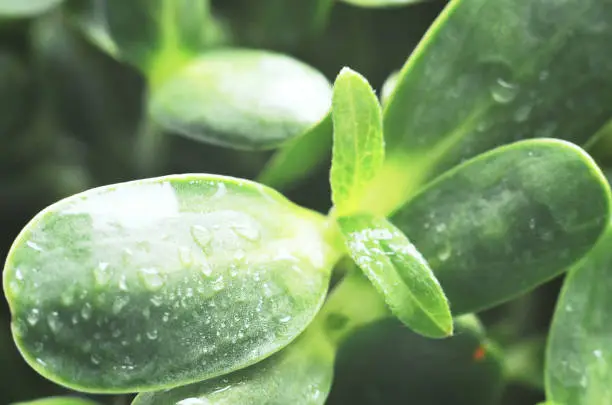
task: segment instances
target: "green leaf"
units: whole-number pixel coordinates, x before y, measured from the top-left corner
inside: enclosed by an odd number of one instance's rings
[[[381,102],[383,106],[387,104],[392,94],[395,90],[399,77],[399,71],[393,71],[388,77],[383,84],[381,91]]]
[[[334,85],[332,107],[333,129],[333,151],[330,178],[332,193],[332,199],[338,215],[349,215],[359,210],[362,196],[372,178],[376,175],[383,163],[384,157],[384,143],[382,131],[382,116],[379,102],[368,82],[361,76],[348,68],[343,68],[336,80]]]
[[[337,255],[324,238],[325,220],[317,214],[293,205],[277,193],[256,183],[221,176],[203,175],[181,175],[143,180],[94,189],[58,202],[38,214],[22,231],[10,250],[4,272],[4,287],[13,318],[12,331],[18,347],[28,363],[48,379],[81,391],[115,393],[163,389],[225,374],[257,362],[284,347],[305,328],[317,312],[326,294],[331,269]]]
[[[17,56],[4,50],[0,50],[0,94],[3,96],[0,99],[0,139],[9,140],[12,132],[15,131],[20,124],[28,121],[29,103],[31,98],[27,96],[32,92],[30,90],[31,82],[26,68]]]
[[[32,401],[15,403],[14,405],[96,405],[96,402],[92,401],[88,399],[73,397],[63,396],[65,397],[52,397],[34,400]]]
[[[362,7],[377,8],[403,6],[417,3],[422,2],[427,0],[340,0],[346,3],[356,6]]]
[[[519,142],[496,149],[471,160],[446,173],[430,184],[392,216],[391,221],[409,237],[430,264],[445,291],[455,314],[477,311],[511,299],[558,275],[590,251],[604,230],[610,214],[610,190],[602,174],[590,157],[578,147],[564,141],[542,139]]]
[[[466,316],[455,319],[456,335],[442,340],[428,339],[414,333],[395,319],[386,319],[367,326],[348,339],[338,354],[333,388],[326,405],[358,404],[363,405],[400,404],[438,405],[442,404],[463,405],[487,405],[498,404],[504,387],[502,361],[499,351],[486,337],[474,316]]]
[[[318,330],[309,328],[304,334],[282,351],[265,360],[250,367],[219,378],[177,388],[170,390],[139,394],[131,405],[161,405],[172,404],[231,405],[235,404],[246,405],[323,405],[330,389],[333,375],[334,350]]]
[[[589,256],[579,265],[570,271],[557,304],[548,342],[545,377],[547,398],[564,404],[581,405],[595,405],[612,403],[612,344],[610,338],[612,334],[612,249],[612,230],[608,229],[605,236]]]
[[[321,120],[330,109],[331,90],[328,82],[322,74],[310,67],[290,57],[263,51],[234,49],[207,52],[173,75],[161,86],[153,90],[150,109],[152,118],[164,129],[204,142],[240,149],[267,149],[274,148],[301,134]]]
[[[396,90],[384,110],[384,129],[390,173],[381,174],[380,181],[383,185],[394,174],[397,204],[401,204],[424,183],[465,160],[498,146],[527,138],[558,138],[584,145],[612,115],[612,53],[599,51],[608,48],[612,38],[612,4],[606,0],[569,0],[561,2],[545,0],[520,1],[510,0],[452,0],[402,68]]]
[[[209,24],[209,0],[132,0],[127,2],[122,0],[106,0],[104,4],[103,12],[106,18],[108,30],[113,42],[117,45],[121,57],[139,67],[148,77],[154,86],[158,84],[205,48],[207,28]]]
[[[322,120],[302,134],[291,140],[272,157],[258,177],[257,181],[279,190],[286,189],[293,187],[303,180],[324,164],[330,153],[332,145],[332,136],[333,132],[331,114],[327,114]]]
[[[62,3],[64,0],[0,0],[0,18],[17,18],[32,17],[48,11]]]
[[[394,315],[413,330],[425,336],[438,338],[452,335],[453,324],[449,306],[443,291],[426,261],[405,236],[387,220],[363,215],[349,217],[338,218],[338,223],[345,238],[349,254],[384,298]]]

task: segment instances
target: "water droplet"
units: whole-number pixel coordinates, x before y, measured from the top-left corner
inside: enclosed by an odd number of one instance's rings
[[[90,358],[92,363],[95,365],[99,365],[100,363],[100,359],[97,355],[93,354],[92,354]]]
[[[92,307],[89,303],[85,303],[82,308],[81,311],[81,315],[83,319],[88,320],[91,318],[92,312]]]
[[[67,306],[71,306],[74,302],[74,289],[70,287],[68,287],[62,292],[61,297],[61,301],[63,305]]]
[[[598,349],[593,351],[594,356],[598,358],[599,359],[601,359],[603,356],[603,354],[601,350]]]
[[[27,322],[32,326],[35,326],[38,322],[40,318],[40,312],[37,308],[33,308],[28,314],[26,318]]]
[[[223,278],[223,276],[220,276],[212,282],[212,289],[215,291],[221,291],[225,286]]]
[[[160,274],[157,269],[153,268],[143,268],[139,270],[139,276],[144,286],[148,289],[152,291],[157,290],[164,286],[165,281],[163,275]]]
[[[220,198],[225,196],[227,192],[227,189],[224,183],[220,182],[218,183],[217,184],[217,189],[214,195],[213,194],[213,198]]]
[[[125,274],[122,274],[119,279],[118,286],[121,291],[128,291],[127,278]]]
[[[59,312],[53,311],[48,315],[47,320],[49,327],[53,333],[58,333],[61,329],[63,325],[63,324],[59,316]]]
[[[210,243],[212,239],[212,235],[210,231],[205,227],[199,225],[195,225],[191,227],[191,234],[194,241],[200,248],[205,249]]]
[[[160,296],[155,295],[150,298],[150,302],[156,307],[158,307],[162,305],[163,301],[161,296]]]
[[[451,247],[450,243],[446,242],[439,252],[437,256],[440,261],[443,262],[449,259],[451,255],[452,251],[452,247]]]
[[[178,250],[178,255],[179,261],[183,267],[190,267],[192,266],[194,262],[193,253],[190,248],[184,247],[180,247]]]
[[[285,323],[289,322],[292,318],[292,317],[288,315],[286,316],[285,316],[279,319],[279,322],[284,323]]]
[[[232,228],[236,234],[245,239],[252,242],[257,242],[260,238],[260,231],[253,224],[247,223],[237,224],[232,226]]]
[[[127,305],[129,301],[129,297],[127,296],[117,296],[113,302],[112,311],[115,314],[119,314],[123,308]]]
[[[544,81],[548,79],[549,75],[549,71],[545,70],[542,70],[539,75],[539,79],[540,81]]]
[[[534,218],[533,218],[529,220],[529,228],[533,230],[536,226],[536,222]]]
[[[41,342],[35,342],[34,345],[34,351],[37,352],[41,352],[43,350],[44,346],[45,345]]]
[[[37,244],[36,243],[31,241],[27,241],[26,243],[28,247],[39,252],[43,252],[44,250]]]
[[[210,403],[207,399],[198,398],[192,397],[194,398],[189,398],[179,401],[174,405],[210,405]]]
[[[100,262],[94,270],[94,277],[96,284],[100,286],[104,286],[108,284],[112,276],[109,267],[109,263],[105,262]]]
[[[114,329],[111,334],[113,338],[119,338],[117,337],[121,336],[121,330],[119,329]]]
[[[565,308],[566,312],[573,312],[573,308],[572,306],[568,304]]]
[[[149,307],[145,307],[142,312],[144,317],[147,319],[151,318],[150,317],[150,311]]]
[[[437,224],[435,228],[438,233],[441,233],[445,231],[446,229],[446,224],[442,223],[438,224]]]
[[[167,312],[166,311],[163,315],[162,320],[163,322],[167,322],[169,319],[169,313]]]
[[[212,267],[206,258],[202,258],[200,262],[199,267],[201,272],[205,277],[209,277],[211,276],[213,271]]]
[[[501,78],[498,78],[494,85],[490,89],[492,97],[496,102],[504,104],[511,102],[515,99],[519,91],[519,87],[516,85],[508,82]]]
[[[514,115],[514,117],[515,121],[520,123],[524,122],[528,119],[530,115],[532,110],[532,106],[527,104],[519,107],[516,111]]]
[[[13,331],[17,336],[21,336],[22,337],[26,335],[27,331],[27,327],[25,323],[21,320],[15,320],[15,321],[11,323]]]
[[[156,340],[158,336],[158,331],[155,329],[152,330],[147,332],[146,335],[148,339],[152,340]]]
[[[48,366],[47,365],[47,363],[43,360],[40,358],[36,358],[36,362],[43,366],[44,367]]]
[[[25,279],[24,278],[22,271],[20,269],[16,269],[15,276],[16,280],[19,280],[17,281],[21,282]]]

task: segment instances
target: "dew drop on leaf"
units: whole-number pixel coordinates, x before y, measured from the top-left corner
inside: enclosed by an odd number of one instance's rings
[[[207,228],[200,225],[193,225],[191,228],[191,234],[194,241],[199,247],[203,249],[207,247],[210,243],[212,239],[211,232]]]
[[[247,222],[247,223],[232,226],[232,228],[236,234],[245,239],[252,242],[257,242],[260,238],[260,231],[253,225]]]
[[[92,313],[92,309],[91,304],[87,303],[85,303],[82,308],[81,311],[81,315],[84,320],[89,320],[91,317]]]
[[[117,296],[113,302],[112,311],[115,315],[120,313],[123,308],[127,305],[129,301],[129,297],[127,296]]]
[[[40,318],[40,312],[37,308],[33,308],[28,314],[26,320],[27,318],[27,322],[32,326],[35,326],[38,322]]]
[[[159,289],[163,286],[165,282],[163,277],[156,268],[143,268],[138,271],[140,279],[145,287],[146,288],[151,291],[155,291]]]
[[[47,320],[49,327],[53,333],[58,333],[61,329],[63,325],[58,312],[54,311],[48,315]]]
[[[506,104],[512,102],[518,94],[519,90],[519,86],[508,82],[501,78],[498,78],[494,84],[490,88],[492,98],[497,102],[502,104]]]
[[[95,281],[98,286],[104,286],[108,284],[111,278],[111,273],[109,267],[109,263],[105,262],[100,262],[94,270],[94,277]]]

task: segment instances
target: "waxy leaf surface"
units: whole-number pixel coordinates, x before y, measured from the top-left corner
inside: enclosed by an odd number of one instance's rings
[[[380,104],[368,82],[362,76],[345,67],[338,76],[334,84],[332,107],[333,129],[333,150],[330,177],[332,193],[332,200],[338,215],[349,215],[359,210],[360,200],[368,184],[377,173],[383,163],[384,157],[384,144],[382,130],[382,116]]]
[[[561,404],[584,405],[612,404],[612,232],[609,228],[607,233],[590,255],[581,263],[569,272],[557,305],[548,341],[545,378],[547,397]]]
[[[602,233],[609,217],[610,193],[607,183],[599,169],[587,154],[579,148],[565,141],[543,139],[522,141],[496,149],[471,160],[446,173],[422,190],[391,217],[391,221],[407,235],[431,265],[449,300],[454,315],[483,309],[513,298],[558,275],[590,251]]]
[[[52,397],[39,399],[31,401],[14,403],[14,405],[96,405],[97,403],[91,400],[82,398],[65,396],[63,397]]]
[[[509,0],[458,0],[450,2],[405,64],[399,76],[396,89],[384,111],[384,129],[388,157],[401,168],[411,163],[411,170],[404,173],[403,184],[395,184],[406,199],[423,182],[431,179],[465,160],[498,146],[527,138],[560,138],[583,146],[612,116],[612,53],[599,51],[608,48],[612,38],[612,0],[572,0],[562,1],[540,0],[521,1]]]
[[[32,17],[50,10],[54,7],[56,7],[64,1],[62,0],[0,0],[0,18],[6,17],[11,18],[17,18]]]
[[[51,380],[78,390],[94,392],[132,392],[167,388],[221,375],[254,363],[284,347],[304,329],[318,310],[326,294],[331,266],[335,260],[323,235],[323,220],[319,215],[293,205],[276,192],[259,184],[221,176],[201,175],[182,175],[143,180],[94,189],[58,202],[38,214],[20,234],[11,249],[4,269],[4,286],[13,318],[12,327],[14,338],[21,352],[32,367]]]
[[[165,405],[169,404],[226,405],[323,405],[331,386],[333,373],[334,349],[325,340],[325,336],[316,329],[309,328],[301,337],[280,352],[265,360],[250,367],[225,376],[165,391],[144,393],[137,396],[132,405]]]
[[[164,129],[201,141],[238,149],[269,149],[277,147],[304,132],[317,123],[328,113],[331,105],[331,88],[324,76],[314,69],[290,57],[264,51],[248,50],[221,50],[206,52],[174,74],[152,93],[150,110],[153,119]]]
[[[401,231],[384,219],[363,215],[339,218],[338,223],[345,238],[349,254],[384,298],[393,313],[405,324],[416,332],[429,337],[445,337],[452,334],[453,323],[447,299],[427,262]]]

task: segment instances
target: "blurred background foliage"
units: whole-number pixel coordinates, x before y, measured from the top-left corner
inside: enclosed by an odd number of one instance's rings
[[[138,163],[142,152],[138,137],[151,129],[146,119],[147,81],[134,67],[115,59],[90,41],[97,27],[74,17],[88,4],[82,0],[70,0],[59,6],[53,4],[38,16],[0,15],[0,256],[3,260],[17,233],[35,213],[56,200],[95,186],[164,174],[196,172],[221,174],[255,179],[273,152],[247,152],[214,146],[165,133],[149,167],[144,172]],[[336,379],[329,404],[455,404],[496,403],[503,389],[501,404],[533,404],[544,398],[541,391],[541,366],[543,343],[561,281],[555,280],[521,299],[482,314],[483,321],[504,354],[504,371],[489,364],[473,369],[480,355],[478,341],[463,333],[445,342],[428,342],[391,321],[370,326],[346,343],[339,356]],[[214,19],[208,48],[237,47],[271,50],[288,54],[318,69],[331,81],[344,65],[361,72],[380,93],[388,76],[398,70],[447,2],[436,0],[385,9],[361,8],[347,3],[312,0],[212,0],[211,7]],[[10,335],[8,308],[3,300],[0,315],[0,404],[68,392],[46,381],[29,368],[17,352]],[[285,191],[289,198],[301,204],[325,212],[330,208],[327,164],[298,186]],[[612,157],[612,141],[604,137],[595,157],[605,166]],[[129,403],[126,396],[97,396],[99,402],[111,404]],[[492,381],[503,371],[506,383],[504,387]]]

